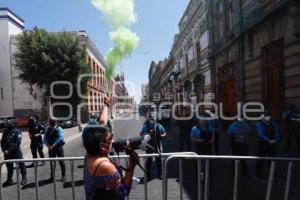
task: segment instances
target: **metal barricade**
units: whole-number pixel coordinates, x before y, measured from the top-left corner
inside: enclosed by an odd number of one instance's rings
[[[167,200],[168,194],[168,177],[167,179],[168,171],[168,167],[167,169],[168,163],[172,160],[179,160],[179,171],[180,177],[179,175],[180,189],[180,200],[182,200],[183,194],[183,183],[182,164],[183,160],[195,160],[197,161],[198,195],[197,199],[202,200],[203,192],[204,194],[204,200],[209,200],[209,180],[210,160],[233,160],[235,164],[234,171],[233,200],[238,200],[238,180],[239,168],[240,160],[253,160],[257,161],[260,160],[271,161],[267,185],[267,189],[265,199],[270,200],[271,198],[271,193],[273,185],[275,166],[276,162],[280,161],[284,161],[288,162],[288,166],[285,187],[284,196],[284,200],[288,200],[289,198],[290,185],[292,174],[292,169],[294,162],[299,162],[300,158],[275,157],[265,157],[243,156],[223,156],[189,155],[175,155],[167,158],[164,163],[163,172],[163,194],[162,199]],[[204,192],[201,186],[201,162],[205,160],[205,169],[204,176],[205,174],[204,187]]]
[[[70,163],[71,177],[72,195],[72,199],[75,200],[76,198],[75,192],[74,171],[74,162],[77,161],[83,161],[85,157],[65,157],[63,158],[51,158],[29,159],[25,159],[7,160],[0,163],[0,200],[3,200],[2,175],[2,167],[7,163],[15,163],[16,165],[17,183],[17,194],[18,200],[22,199],[20,183],[20,172],[19,163],[21,162],[28,163],[34,163],[34,169],[35,191],[35,199],[37,200],[41,199],[39,197],[38,174],[38,162],[43,162],[41,161],[49,162],[53,162],[55,166],[57,161],[69,161]],[[176,153],[172,153],[150,154],[140,154],[139,157],[143,159],[144,163],[146,163],[146,159],[149,158],[161,157],[162,163],[162,168],[164,167],[164,163],[165,159],[171,156],[180,155],[198,155],[193,152],[180,152]],[[57,190],[56,185],[55,170],[53,170],[53,183],[54,199],[57,200]],[[147,193],[147,175],[145,171],[144,176],[144,199],[148,200]],[[129,157],[130,156],[125,155],[121,155],[119,156],[110,156],[110,158],[115,159],[122,159],[126,161]],[[164,171],[162,171],[162,176],[164,176]],[[146,165],[145,164],[144,167],[147,171]]]

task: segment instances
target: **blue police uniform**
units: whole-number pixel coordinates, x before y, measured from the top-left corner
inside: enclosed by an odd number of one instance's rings
[[[181,153],[184,149],[184,145],[185,143],[188,151],[192,150],[191,149],[191,145],[190,134],[192,128],[194,124],[194,120],[192,119],[187,119],[183,120],[180,120],[176,121],[176,125],[178,126],[179,130],[179,150]]]
[[[63,150],[64,140],[63,131],[61,127],[54,126],[56,127],[49,126],[46,130],[44,136],[44,144],[49,147],[53,145],[55,145],[55,147],[51,152],[49,149],[49,157],[64,157],[64,148]],[[64,161],[59,161],[60,166],[62,174],[63,179],[62,180],[65,178],[65,165]],[[51,178],[48,180],[53,181],[53,177],[52,168],[51,166]],[[51,165],[53,164],[51,163],[50,163]]]
[[[205,124],[201,126],[197,125],[192,128],[191,133],[191,138],[193,138],[199,140],[203,140],[203,142],[194,142],[193,147],[194,145],[194,151],[198,154],[208,155],[212,154],[212,143],[209,142],[212,138],[214,134],[213,133],[213,129],[210,121],[205,121]]]
[[[5,160],[16,159],[23,159],[23,157],[22,152],[20,148],[22,137],[22,135],[20,131],[16,128],[9,128],[4,130],[3,135],[1,141],[1,146],[2,152],[8,151],[8,154],[4,154],[4,158]],[[13,163],[8,163],[6,164],[7,170],[7,180],[10,180],[12,183],[13,171]],[[22,179],[26,179],[26,168],[24,162],[20,162],[19,164],[22,177]]]
[[[212,125],[213,132],[215,136],[214,144],[215,152],[218,156],[219,152],[219,135],[221,131],[222,125],[221,127],[221,122],[220,118],[217,118],[210,121],[211,123],[211,127]]]
[[[300,154],[300,112],[296,110],[292,110],[285,113],[284,114],[283,118],[286,119],[286,141],[285,148],[286,152],[288,152],[291,146],[291,144],[293,137],[295,138],[297,146],[298,146],[298,151]]]
[[[276,123],[272,120],[269,121],[261,120],[256,123],[256,130],[258,134],[259,139],[258,148],[258,156],[267,157],[271,157],[276,156],[277,150],[277,144],[279,140],[279,131]],[[263,161],[257,161],[257,166],[256,173],[257,171],[257,176],[260,177],[262,176],[261,172],[263,167]],[[276,141],[275,142],[274,144],[270,144],[271,139],[272,140]]]
[[[161,146],[160,148],[161,142],[161,138],[166,132],[164,128],[161,124],[158,123],[150,124],[148,120],[143,124],[143,125],[140,135],[143,136],[147,134],[150,135],[151,139],[148,143],[156,149],[152,150],[149,149],[145,151],[148,154],[156,153],[160,153],[161,151]],[[146,164],[147,170],[147,180],[150,180],[151,178],[152,164],[152,158],[147,158]],[[158,170],[159,176],[160,177],[161,177],[162,171],[161,164],[161,160],[159,157],[155,157],[156,165]]]
[[[37,158],[37,151],[39,154],[40,158],[44,158],[43,147],[43,140],[41,135],[37,136],[35,135],[40,134],[44,134],[45,132],[45,127],[38,122],[34,122],[34,124],[30,125],[29,128],[29,133],[31,141],[31,142],[30,146],[33,158]]]
[[[233,155],[246,156],[248,156],[249,150],[249,139],[251,131],[250,127],[247,122],[243,121],[235,121],[231,123],[227,131],[230,136],[231,140],[231,146]],[[240,163],[241,161],[242,172],[245,177],[248,177],[247,167],[247,163],[246,160],[241,160]],[[233,170],[234,168],[234,162],[233,164]]]

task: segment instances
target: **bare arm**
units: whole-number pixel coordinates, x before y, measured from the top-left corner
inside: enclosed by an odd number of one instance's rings
[[[129,188],[131,187],[134,171],[135,165],[136,165],[130,158],[129,160],[128,169],[130,169],[131,170],[127,171],[124,177],[124,178],[115,179],[106,185],[108,189],[113,189],[122,183],[124,185]],[[105,162],[101,165],[101,169],[97,170],[96,175],[96,176],[100,176],[104,174],[109,174],[116,173],[117,171],[116,167],[110,162],[108,161],[109,162]]]
[[[110,98],[109,97],[105,97],[104,100],[104,107],[99,120],[99,124],[107,124],[108,118],[108,109],[110,101]]]

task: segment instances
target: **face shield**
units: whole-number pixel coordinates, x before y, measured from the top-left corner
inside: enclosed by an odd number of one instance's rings
[[[155,129],[155,126],[156,122],[153,118],[149,118],[151,119],[148,119],[148,124],[150,129]]]
[[[89,119],[89,124],[97,124],[97,115],[96,114],[92,114]]]

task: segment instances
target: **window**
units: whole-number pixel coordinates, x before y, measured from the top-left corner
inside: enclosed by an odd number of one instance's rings
[[[90,92],[90,97],[89,95],[90,103],[90,111],[93,111],[93,94],[91,90]]]
[[[196,45],[197,60],[197,64],[200,65],[201,63],[201,47],[200,42],[197,42]]]
[[[94,101],[93,100],[94,104],[94,110],[97,111],[97,102],[96,104],[97,95],[98,94],[94,93],[94,99],[93,97]]]
[[[231,2],[230,1],[228,6],[227,13],[227,32],[231,31],[233,26],[233,3]]]
[[[100,99],[101,99],[100,94],[98,94],[98,95],[98,110],[102,109],[101,108],[100,104],[101,105]]]
[[[3,88],[1,88],[1,95],[2,101],[4,99],[3,92]]]
[[[216,36],[218,40],[219,39],[223,37],[223,20],[224,20],[223,18],[224,8],[222,0],[221,2],[217,3],[215,7],[216,11],[216,30],[217,28],[216,32]]]

